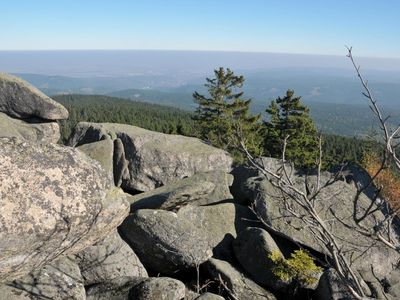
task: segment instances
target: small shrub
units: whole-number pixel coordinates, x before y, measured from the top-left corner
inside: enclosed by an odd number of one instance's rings
[[[278,251],[274,251],[268,256],[274,264],[273,271],[272,269],[273,274],[283,281],[294,281],[301,285],[310,285],[316,283],[318,279],[316,275],[317,273],[322,272],[322,268],[316,265],[313,259],[305,250],[301,249],[299,250],[295,250],[291,255],[289,259],[285,259]]]

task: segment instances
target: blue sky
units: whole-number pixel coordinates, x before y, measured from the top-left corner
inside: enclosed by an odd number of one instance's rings
[[[400,8],[400,1],[390,0],[381,1],[361,0],[299,1],[239,0],[112,0],[0,0],[0,50],[92,49],[146,49],[203,50],[272,52],[344,55],[345,51],[344,45],[352,45],[358,55],[376,57],[391,57],[400,58],[400,19],[398,15]]]

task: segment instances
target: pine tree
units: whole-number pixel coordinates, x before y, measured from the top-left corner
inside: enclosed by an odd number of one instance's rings
[[[209,142],[215,146],[223,149],[231,153],[237,162],[242,162],[245,158],[239,149],[238,141],[242,139],[250,153],[254,155],[260,155],[262,152],[262,139],[260,119],[261,115],[252,116],[249,112],[251,99],[243,99],[243,91],[241,91],[244,81],[244,76],[237,76],[229,69],[219,68],[218,70],[214,70],[215,78],[211,79],[207,77],[205,86],[208,90],[208,95],[206,96],[196,92],[193,95],[195,102],[199,105],[195,113],[194,118],[198,126],[201,138]]]
[[[317,161],[319,151],[318,146],[317,130],[315,125],[309,114],[309,109],[301,103],[301,97],[295,96],[293,90],[288,90],[285,97],[276,99],[276,101],[272,101],[266,111],[270,116],[270,120],[265,123],[266,130],[265,147],[265,153],[273,157],[281,157],[285,138],[289,135],[286,148],[286,159],[292,161],[296,166],[309,168],[315,166]]]

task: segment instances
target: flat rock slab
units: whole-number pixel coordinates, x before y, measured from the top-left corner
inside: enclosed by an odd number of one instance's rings
[[[36,117],[47,120],[59,120],[68,118],[68,111],[59,103],[53,100],[25,81],[17,77],[4,73],[0,73],[0,112],[3,112],[10,116],[23,119],[27,118]]]
[[[34,122],[38,120],[30,119],[28,123],[27,120],[21,120],[10,117],[4,113],[0,113],[0,138],[5,137],[15,137],[20,139],[29,141],[33,142],[46,143],[57,143],[60,138],[60,131],[59,126],[57,122]]]
[[[115,140],[119,138],[124,149],[119,150],[119,159],[128,164],[120,163],[114,160],[114,169],[117,164],[120,174],[124,174],[124,176],[115,175],[116,179],[121,180],[121,187],[125,190],[144,191],[148,191],[186,177],[190,177],[194,174],[214,170],[218,170],[226,172],[230,172],[232,163],[232,159],[227,152],[211,146],[196,138],[186,137],[178,135],[164,134],[129,125],[106,123],[91,123],[81,122],[76,126],[74,135],[70,138],[69,145],[76,146],[97,141],[108,138]],[[127,169],[120,169],[123,165]]]
[[[76,149],[53,144],[41,145],[8,138],[0,138],[0,282],[9,281],[25,275],[55,259],[61,254],[65,255],[74,254],[102,239],[116,228],[122,222],[129,212],[129,205],[126,201],[124,193],[120,189],[116,188],[98,163]]]
[[[127,197],[131,205],[131,211],[144,208],[153,209],[159,209],[175,211],[188,204],[197,206],[215,203],[225,200],[232,199],[229,188],[232,183],[233,176],[222,171],[210,171],[205,173],[197,173],[190,177],[185,178],[148,192],[141,193],[137,195]]]

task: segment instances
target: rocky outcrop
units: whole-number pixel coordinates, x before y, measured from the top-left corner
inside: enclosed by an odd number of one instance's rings
[[[4,73],[0,73],[0,111],[12,117],[23,119],[34,117],[37,117],[46,120],[59,120],[68,118],[68,111],[60,104],[45,95],[37,89],[25,81],[21,79]]]
[[[74,134],[68,143],[72,146],[78,146],[87,143],[95,142],[109,137],[114,140],[120,139],[124,149],[119,149],[118,154],[118,159],[114,159],[114,164],[119,165],[116,180],[117,181],[121,180],[121,187],[126,190],[143,191],[148,191],[186,177],[190,177],[194,174],[214,170],[229,172],[231,168],[232,159],[225,151],[209,146],[200,140],[195,138],[164,134],[147,130],[137,127],[128,125],[105,123],[101,124],[81,122],[76,126]],[[128,162],[127,170],[122,167],[124,160]]]
[[[180,218],[176,213],[168,211],[142,209],[134,212],[128,217],[120,227],[121,235],[128,243],[139,257],[146,267],[148,267],[154,271],[166,274],[173,274],[180,270],[196,267],[212,256],[212,250],[209,245],[206,233],[200,228],[194,226],[190,220]]]
[[[74,254],[102,239],[116,228],[128,214],[129,206],[122,191],[115,187],[99,164],[77,150],[52,144],[39,145],[8,138],[0,138],[0,208],[0,281],[4,282],[19,278],[53,260],[61,254]]]
[[[0,287],[0,298],[3,299],[16,300],[47,299],[62,300],[66,299],[77,300],[86,300],[85,290],[79,268],[77,264],[67,257],[63,257],[45,266],[40,270],[32,273],[22,278],[1,286]]]
[[[147,277],[148,275],[146,270],[143,266],[139,259],[133,251],[120,237],[117,231],[114,231],[103,240],[85,249],[75,256],[81,271],[85,286],[88,286],[100,283],[108,282],[119,277]]]
[[[271,293],[267,291],[250,279],[244,274],[227,262],[222,260],[212,258],[207,261],[206,266],[211,275],[214,280],[218,281],[222,281],[228,290],[228,294],[235,297],[234,299],[247,300],[276,300],[275,296]]]
[[[5,114],[0,112],[0,138],[5,137],[15,137],[20,139],[29,141],[33,142],[48,143],[56,143],[60,138],[60,133],[59,126],[57,122],[44,122],[40,120],[36,119],[31,119],[21,120],[12,118]]]
[[[272,272],[274,265],[269,256],[273,253],[279,253],[283,256],[278,246],[268,232],[260,228],[250,227],[240,233],[233,243],[234,254],[241,265],[251,276],[257,283],[264,287],[276,290],[287,288],[289,282],[284,282],[275,276]]]
[[[145,208],[152,209],[159,209],[177,211],[179,208],[188,204],[197,206],[215,203],[225,200],[232,199],[232,195],[230,194],[229,187],[232,184],[233,176],[222,171],[210,171],[210,172],[194,174],[193,176],[182,179],[162,187],[130,197],[128,195],[128,201],[130,202],[132,211]]]
[[[343,247],[343,253],[347,254],[352,263],[352,267],[361,273],[370,272],[372,266],[377,277],[383,279],[385,275],[393,269],[400,257],[397,252],[386,247],[381,243],[376,243],[373,239],[361,234],[357,230],[345,225],[353,223],[354,200],[357,191],[353,183],[348,183],[342,180],[338,180],[329,185],[318,194],[315,201],[315,209],[323,220],[327,220],[326,225],[335,235]],[[324,254],[328,254],[327,250],[310,230],[302,229],[304,225],[301,220],[287,213],[287,208],[280,192],[266,179],[259,175],[247,179],[240,183],[244,195],[255,200],[257,211],[269,226],[276,232],[295,242],[299,243]],[[292,171],[291,179],[299,189],[305,190],[305,176],[296,171]],[[358,214],[367,209],[372,200],[362,193],[358,199]],[[281,167],[280,160],[264,158],[263,163],[271,169],[276,170]],[[375,224],[374,218],[367,218],[361,223],[368,228],[373,228]],[[321,176],[321,182],[327,182],[333,175],[325,171]],[[308,176],[308,185],[316,185],[317,176]],[[383,215],[379,211],[374,215],[378,219],[382,219]],[[292,208],[300,212],[303,210],[294,203]]]

